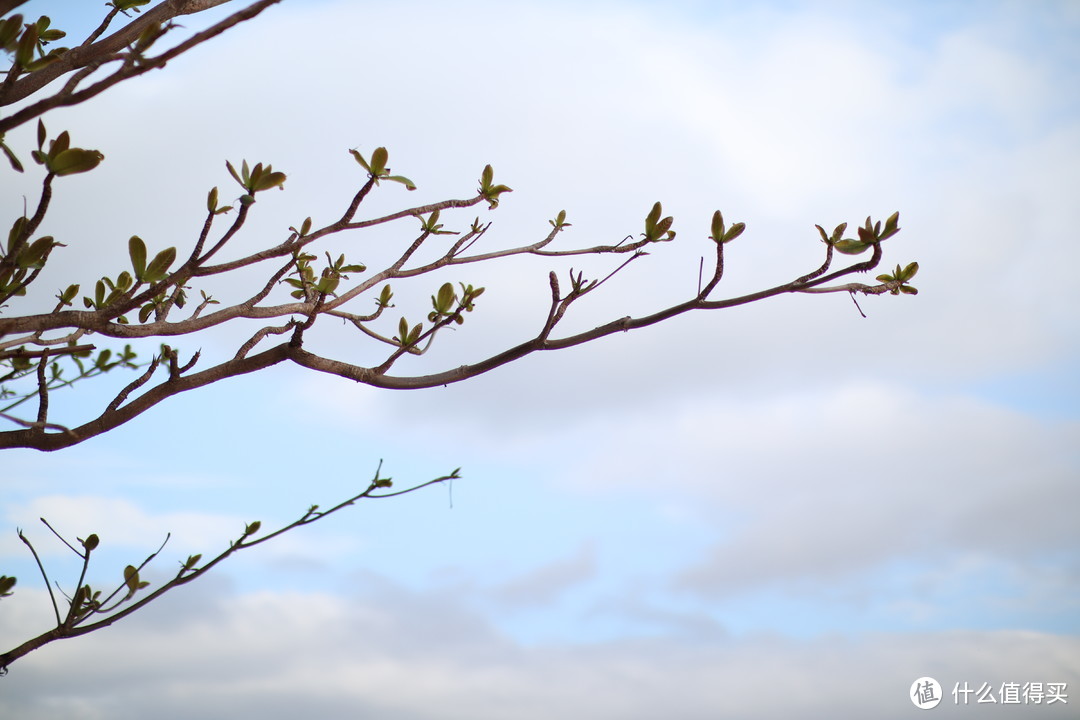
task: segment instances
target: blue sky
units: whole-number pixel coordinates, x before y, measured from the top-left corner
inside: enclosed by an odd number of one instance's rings
[[[0,563],[20,584],[0,608],[0,641],[12,646],[48,623],[50,611],[15,527],[30,531],[58,576],[72,567],[36,521],[42,515],[70,535],[100,534],[99,585],[173,535],[157,563],[162,577],[190,552],[213,553],[255,518],[269,528],[363,488],[378,463],[401,484],[462,468],[463,479],[404,498],[368,503],[245,555],[106,632],[39,650],[1,679],[0,714],[26,718],[262,715],[409,718],[655,718],[906,717],[918,711],[905,697],[913,680],[931,674],[948,690],[957,682],[1065,682],[1080,688],[1079,383],[1074,211],[1080,179],[1080,14],[1071,3],[623,3],[285,3],[168,67],[45,121],[107,156],[98,171],[62,183],[46,231],[69,245],[44,284],[89,283],[124,262],[124,239],[138,233],[153,247],[190,246],[209,186],[229,187],[224,159],[270,162],[290,175],[284,192],[260,199],[242,247],[275,241],[304,217],[333,218],[363,178],[345,150],[389,147],[392,167],[420,185],[416,194],[386,186],[370,199],[367,215],[471,193],[486,162],[515,190],[490,217],[492,248],[534,242],[561,208],[573,224],[563,243],[589,246],[635,233],[656,199],[675,217],[679,238],[629,270],[567,324],[575,328],[658,307],[693,293],[713,209],[749,228],[730,248],[721,297],[787,281],[821,262],[815,228],[901,212],[902,233],[888,241],[884,266],[919,261],[918,297],[861,298],[865,320],[843,294],[796,297],[690,317],[572,350],[535,356],[458,386],[398,394],[284,367],[178,398],[109,435],[59,453],[7,452]],[[405,371],[438,371],[523,340],[542,318],[550,262],[512,262],[453,274],[488,289],[464,327]],[[372,265],[412,234],[411,226],[332,245]],[[91,411],[123,377],[53,398],[75,416]],[[329,327],[309,340],[329,355],[348,359],[366,351],[357,338]],[[1069,717],[1069,706],[975,708],[1000,717]],[[1,207],[15,214],[37,179],[8,177]],[[230,351],[226,332],[188,342],[210,358]],[[84,20],[35,1],[26,6],[71,29]],[[432,289],[422,282],[398,292],[402,307],[425,302]],[[443,218],[465,228],[476,211]],[[964,712],[946,701],[938,714]]]

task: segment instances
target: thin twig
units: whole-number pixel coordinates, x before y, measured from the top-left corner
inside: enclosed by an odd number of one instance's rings
[[[61,623],[60,612],[52,590],[51,583],[48,578],[46,571],[35,549],[28,539],[19,528],[17,531],[18,536],[22,541],[30,550],[36,562],[45,582],[46,587],[49,593],[58,627]],[[6,667],[5,663],[0,662],[0,667]]]

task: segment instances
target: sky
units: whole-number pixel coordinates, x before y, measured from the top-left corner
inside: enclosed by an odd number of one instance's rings
[[[1080,701],[1080,335],[1075,214],[1080,158],[1080,6],[1070,2],[619,2],[385,3],[287,0],[213,42],[84,105],[47,114],[46,126],[106,155],[94,173],[59,180],[44,232],[66,244],[42,278],[44,304],[58,288],[125,268],[126,238],[138,233],[151,249],[192,247],[211,186],[238,195],[223,162],[265,162],[289,174],[283,192],[263,192],[234,253],[280,242],[305,217],[335,219],[366,177],[346,151],[387,146],[392,170],[416,181],[416,193],[385,182],[359,210],[363,218],[473,193],[484,165],[515,190],[496,208],[443,213],[448,229],[491,220],[484,251],[536,242],[563,208],[570,223],[560,247],[587,247],[637,235],[653,202],[661,201],[679,233],[573,309],[566,332],[651,311],[693,295],[714,209],[748,227],[728,248],[720,298],[787,282],[819,266],[824,251],[815,229],[900,213],[901,233],[886,241],[882,270],[918,261],[917,296],[859,298],[864,318],[846,293],[786,296],[735,309],[697,313],[572,349],[535,355],[458,385],[421,391],[379,390],[285,366],[175,398],[114,432],[60,452],[6,451],[0,500],[0,573],[19,577],[15,595],[0,601],[0,644],[6,649],[50,628],[49,598],[16,528],[25,530],[60,586],[71,588],[79,567],[38,518],[70,537],[101,536],[89,582],[103,588],[170,539],[144,576],[157,584],[191,553],[220,551],[253,519],[270,529],[360,492],[380,465],[399,488],[461,469],[461,479],[392,500],[368,501],[239,556],[111,628],[34,651],[0,679],[0,716],[26,718],[375,717],[393,720],[440,718],[907,718],[923,712],[908,698],[917,678],[934,677],[944,690],[938,717],[1069,718]],[[530,258],[464,268],[394,287],[400,311],[417,315],[445,279],[488,288],[462,327],[395,372],[426,374],[478,359],[531,337],[546,316],[548,270],[607,274],[611,262]],[[414,220],[330,241],[324,249],[376,267],[416,236]],[[112,376],[54,396],[55,412],[85,419],[131,376]],[[370,357],[364,338],[327,324],[309,335],[307,347],[344,360]],[[102,8],[32,0],[22,11],[86,33]],[[1008,683],[1067,683],[1067,703],[1003,705],[999,692]],[[210,359],[230,355],[244,328],[219,330],[175,344]],[[4,172],[0,210],[16,218],[41,180]],[[231,12],[231,4],[181,22],[189,33]],[[31,148],[31,126],[8,134],[12,147]],[[958,691],[988,686],[995,705]]]

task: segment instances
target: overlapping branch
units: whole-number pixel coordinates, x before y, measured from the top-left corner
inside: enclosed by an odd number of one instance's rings
[[[21,529],[17,535],[34,556],[49,593],[56,621],[55,627],[28,640],[0,655],[0,675],[4,675],[13,662],[54,641],[81,636],[107,627],[138,611],[172,590],[195,580],[235,554],[272,540],[285,533],[321,520],[360,501],[394,497],[459,478],[459,468],[450,473],[404,489],[394,490],[392,478],[381,476],[382,461],[363,491],[325,510],[314,504],[298,519],[271,532],[258,535],[262,527],[259,521],[246,524],[243,533],[216,556],[204,562],[201,554],[189,556],[172,578],[135,601],[135,596],[149,586],[149,582],[141,579],[140,574],[163,549],[169,538],[160,547],[137,566],[130,565],[125,568],[122,581],[105,597],[85,582],[93,553],[100,545],[96,533],[78,541],[79,549],[65,539],[42,517],[43,522],[56,537],[83,561],[79,576],[70,594],[64,593],[68,608],[63,613],[56,598],[46,569],[34,546]],[[9,592],[14,585],[14,579],[3,577],[0,581],[0,595]]]
[[[492,225],[475,220],[464,233],[443,228],[443,214],[484,204],[494,209],[510,188],[495,182],[490,165],[482,171],[476,196],[411,206],[385,216],[357,217],[365,200],[381,183],[416,188],[410,179],[390,173],[386,148],[376,148],[370,156],[350,151],[367,176],[336,221],[316,229],[309,218],[275,244],[231,259],[224,255],[245,228],[259,193],[284,186],[286,174],[262,164],[226,167],[243,190],[236,207],[219,205],[217,187],[210,191],[202,229],[179,265],[177,247],[150,253],[144,240],[134,235],[127,244],[132,267],[97,281],[91,293],[74,283],[59,292],[52,312],[19,314],[17,305],[62,243],[49,236],[34,238],[53,202],[56,179],[93,170],[104,158],[98,151],[75,147],[66,131],[51,139],[39,116],[53,108],[80,103],[125,80],[152,69],[256,15],[279,0],[260,0],[155,55],[151,52],[176,30],[173,19],[221,4],[226,0],[165,0],[108,34],[119,12],[138,11],[142,0],[116,0],[102,22],[79,46],[69,50],[44,48],[64,35],[45,18],[22,26],[10,19],[0,23],[0,40],[14,60],[0,88],[0,106],[27,99],[66,75],[61,89],[0,119],[0,132],[38,117],[37,148],[30,155],[45,171],[34,213],[17,219],[0,251],[0,321],[0,417],[17,427],[0,432],[0,446],[57,450],[120,426],[171,396],[287,361],[377,387],[397,389],[430,387],[468,379],[535,352],[568,348],[616,333],[646,327],[686,312],[727,308],[790,293],[910,293],[915,263],[878,278],[878,284],[829,282],[876,267],[882,257],[881,242],[898,231],[896,214],[884,224],[867,222],[856,239],[843,238],[844,224],[829,235],[819,227],[826,253],[822,266],[796,279],[743,296],[724,298],[714,296],[724,274],[724,247],[744,232],[743,222],[727,228],[718,210],[711,225],[716,257],[710,275],[684,301],[640,317],[621,316],[587,331],[559,336],[558,329],[573,305],[660,243],[674,240],[673,222],[657,202],[645,219],[644,232],[614,243],[560,248],[555,239],[570,226],[563,210],[543,237],[527,245],[473,251]],[[450,267],[496,262],[522,254],[548,259],[619,256],[603,279],[587,279],[571,268],[561,285],[556,271],[550,272],[551,301],[531,334],[488,358],[418,377],[390,374],[402,356],[428,353],[443,330],[462,324],[485,289],[445,282],[433,295],[426,323],[402,317],[388,328],[386,316],[398,285]],[[74,427],[50,415],[50,392],[119,368],[138,366],[143,372],[117,394],[95,418]],[[420,229],[391,263],[376,271],[325,251],[327,239],[393,223],[420,221]],[[252,322],[263,323],[253,332],[246,328],[231,358],[200,369],[198,352],[181,361],[179,350],[164,344],[147,360],[139,361],[131,343],[194,336],[208,329]],[[323,315],[348,323],[386,353],[370,365],[328,357],[305,346],[305,336]],[[229,281],[229,291],[243,298],[223,303],[200,288],[198,303],[189,298],[194,286],[248,269],[262,269],[264,279],[247,288]],[[420,251],[435,236],[455,236],[445,248],[418,262]],[[856,254],[870,250],[870,260],[833,269],[835,254]],[[0,146],[15,169],[22,171],[21,162],[0,134]],[[30,417],[12,414],[17,407],[36,400],[36,414]],[[128,342],[117,352],[94,337]],[[283,341],[262,351],[258,348],[277,336]],[[231,212],[231,221],[219,230],[220,221]]]
[[[230,0],[165,0],[105,38],[97,41],[120,11],[114,6],[103,22],[82,44],[59,55],[56,60],[38,69],[30,70],[30,63],[14,63],[0,87],[0,106],[7,106],[32,96],[60,77],[73,73],[59,91],[0,119],[0,134],[38,118],[51,109],[79,104],[96,96],[121,82],[164,66],[170,61],[244,21],[254,18],[267,8],[282,0],[259,0],[208,28],[191,36],[173,47],[156,55],[146,54],[152,45],[177,27],[171,22],[176,17],[198,13]],[[103,78],[89,85],[83,85],[96,71],[114,64],[119,66]]]
[[[820,268],[793,280],[743,296],[714,298],[724,271],[724,247],[744,231],[742,222],[727,230],[718,211],[713,221],[714,267],[708,282],[682,302],[640,317],[622,316],[586,331],[559,336],[554,332],[573,305],[630,264],[646,256],[649,246],[673,240],[672,217],[663,218],[660,202],[653,206],[639,239],[582,248],[557,248],[554,241],[569,225],[561,212],[544,238],[530,244],[471,254],[467,250],[491,228],[478,219],[433,259],[410,263],[432,237],[453,234],[440,222],[443,212],[497,201],[487,168],[476,197],[419,205],[371,219],[354,220],[359,208],[378,181],[388,179],[388,168],[376,167],[338,220],[315,230],[309,218],[278,244],[230,261],[209,265],[241,233],[261,191],[283,185],[286,176],[265,165],[240,170],[229,167],[244,190],[235,217],[217,240],[211,241],[215,221],[233,209],[217,205],[217,189],[210,191],[204,227],[186,261],[173,271],[167,265],[177,252],[169,247],[149,262],[145,244],[136,236],[129,244],[133,270],[98,282],[95,294],[83,297],[85,310],[61,309],[72,304],[79,290],[61,292],[59,306],[51,313],[0,318],[0,352],[27,358],[38,351],[26,347],[57,345],[57,339],[94,335],[125,340],[188,336],[237,321],[271,321],[239,344],[234,357],[194,373],[197,357],[180,366],[176,352],[167,346],[151,359],[144,373],[91,421],[60,431],[48,429],[46,389],[38,387],[39,416],[36,422],[0,434],[0,447],[63,448],[120,426],[168,397],[287,361],[380,388],[415,389],[460,382],[539,351],[565,349],[620,332],[643,328],[691,311],[729,308],[785,294],[843,292],[869,294],[912,290],[905,283],[914,273],[913,266],[873,285],[861,283],[827,284],[840,278],[877,267],[882,255],[881,242],[898,232],[898,216],[859,228],[860,241],[843,239],[844,224],[830,236],[821,231],[826,256]],[[535,334],[487,358],[431,374],[407,376],[389,374],[404,354],[424,354],[442,330],[462,323],[484,289],[445,283],[433,297],[427,325],[400,318],[395,336],[375,326],[392,304],[392,282],[411,280],[447,267],[499,260],[521,255],[555,258],[614,255],[623,257],[605,278],[589,280],[571,270],[564,286],[554,271],[549,274],[551,300],[546,313],[539,317]],[[315,244],[334,236],[406,220],[420,221],[421,228],[396,259],[377,272],[326,254],[321,272],[316,272]],[[324,315],[346,320],[369,338],[390,348],[382,361],[368,366],[328,357],[305,348],[304,334]],[[268,276],[247,299],[208,311],[214,299],[204,293],[202,302],[188,316],[179,318],[190,283],[256,266],[268,266]],[[848,254],[871,250],[871,259],[833,270],[837,249]],[[255,348],[272,336],[288,334],[289,339],[256,354]],[[358,313],[351,309],[365,295],[373,298],[374,310]],[[157,384],[150,383],[167,359],[169,369]],[[281,302],[282,289],[291,288],[291,302]],[[66,354],[77,357],[82,346],[67,347]],[[378,148],[384,164],[388,153]]]

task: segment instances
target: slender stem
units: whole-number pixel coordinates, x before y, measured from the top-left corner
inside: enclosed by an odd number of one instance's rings
[[[22,541],[30,550],[36,562],[41,573],[48,591],[58,626],[61,624],[60,612],[46,571],[35,549],[28,539],[21,530],[18,530],[18,536]],[[0,662],[0,668],[6,667],[6,663]]]

